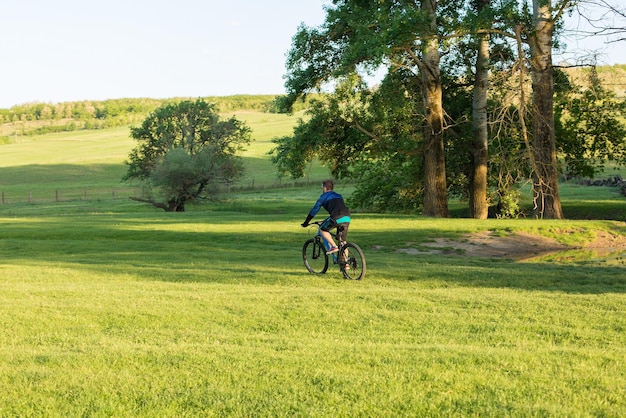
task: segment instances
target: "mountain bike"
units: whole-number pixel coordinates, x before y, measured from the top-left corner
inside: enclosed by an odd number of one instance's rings
[[[326,253],[330,247],[328,243],[321,235],[320,230],[321,221],[310,223],[317,226],[317,234],[305,242],[302,249],[302,257],[305,266],[310,273],[317,274],[325,274],[329,266],[329,259],[332,259],[334,264],[337,264],[345,279],[356,280],[360,280],[364,278],[366,271],[366,263],[364,254],[362,250],[356,243],[343,241],[340,238],[343,227],[339,224],[333,237],[338,244],[339,249],[338,252],[328,255]]]

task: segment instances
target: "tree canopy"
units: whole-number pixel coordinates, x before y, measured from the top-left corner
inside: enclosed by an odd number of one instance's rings
[[[552,62],[552,49],[558,46],[562,16],[585,0],[548,0],[522,1],[460,0],[382,1],[334,0],[328,8],[325,23],[315,28],[301,26],[294,37],[287,61],[285,108],[318,88],[331,86],[335,91],[311,106],[308,117],[297,126],[292,137],[277,139],[273,159],[280,172],[299,177],[307,162],[317,157],[330,166],[335,176],[358,179],[352,204],[373,210],[420,210],[428,216],[447,216],[447,196],[453,193],[470,198],[470,217],[486,218],[488,204],[513,216],[519,181],[532,180],[536,217],[562,218],[558,186],[559,174],[565,167],[609,160],[623,162],[624,143],[619,137],[621,123],[615,115],[616,99],[596,85],[594,92],[608,99],[592,99],[585,91],[560,92],[562,100],[555,109],[555,68]],[[381,66],[387,71],[377,86],[366,86],[363,76]],[[598,130],[610,128],[615,134],[610,140],[597,137]],[[593,110],[587,114],[579,113],[583,102]]]
[[[131,128],[131,137],[138,141],[139,145],[132,150],[127,161],[128,171],[124,177],[125,181],[138,180],[147,188],[149,196],[147,199],[138,199],[152,204],[167,211],[184,211],[186,202],[198,199],[215,197],[219,191],[219,186],[232,183],[243,174],[243,166],[238,155],[250,141],[250,129],[242,122],[233,117],[222,121],[214,105],[199,98],[195,101],[185,101],[160,107],[148,116],[140,126]]]
[[[404,89],[410,95],[420,97],[422,110],[414,114],[414,124],[421,127],[418,138],[413,138],[416,145],[413,156],[422,166],[423,210],[425,214],[444,217],[448,215],[443,135],[445,122],[442,106],[442,90],[440,70],[440,43],[448,29],[445,19],[437,20],[438,4],[436,0],[417,2],[384,1],[369,3],[356,0],[335,0],[328,9],[325,23],[319,28],[300,27],[295,37],[287,62],[288,71],[286,85],[288,92],[288,105],[312,89],[332,80],[348,79],[359,70],[372,71],[381,66],[387,67],[390,73],[400,71],[409,83]],[[358,129],[365,135],[373,139],[379,137],[378,133],[360,123]],[[341,147],[341,138],[335,138],[337,150]],[[343,155],[339,154],[335,157],[338,166]]]

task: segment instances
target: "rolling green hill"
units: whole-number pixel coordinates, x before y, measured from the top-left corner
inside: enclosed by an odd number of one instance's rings
[[[120,182],[127,169],[124,162],[136,142],[130,137],[128,126],[105,129],[61,132],[18,137],[17,141],[0,146],[0,190],[4,195],[5,202],[66,200],[90,198],[109,198],[115,194],[120,198],[141,192],[127,183]],[[243,155],[247,172],[235,187],[244,189],[269,187],[283,183],[277,176],[276,171],[267,154],[273,146],[272,139],[291,134],[293,126],[302,114],[289,115],[251,111],[228,112],[251,126],[253,140]],[[317,181],[328,176],[328,171],[316,163],[310,167],[309,176]]]

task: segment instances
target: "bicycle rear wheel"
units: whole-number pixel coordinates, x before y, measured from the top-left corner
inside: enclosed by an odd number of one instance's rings
[[[344,277],[351,280],[360,280],[364,278],[366,271],[366,263],[364,253],[358,245],[354,243],[346,243],[340,250],[338,254],[340,269]]]
[[[328,266],[328,257],[326,254],[326,249],[320,241],[314,238],[311,238],[305,242],[302,250],[302,257],[305,266],[310,273],[317,274],[322,274],[326,273]]]

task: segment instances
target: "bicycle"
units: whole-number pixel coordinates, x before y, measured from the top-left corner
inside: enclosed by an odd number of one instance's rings
[[[366,262],[364,254],[362,250],[356,243],[343,241],[340,238],[343,227],[339,224],[333,237],[338,244],[339,251],[332,254],[334,264],[338,264],[339,268],[345,279],[356,280],[360,280],[364,278],[366,271]],[[302,254],[304,265],[310,273],[317,274],[325,274],[329,265],[329,257],[326,253],[329,248],[328,244],[321,235],[320,230],[321,221],[311,222],[311,224],[317,225],[318,230],[316,235],[305,242],[302,249]]]

